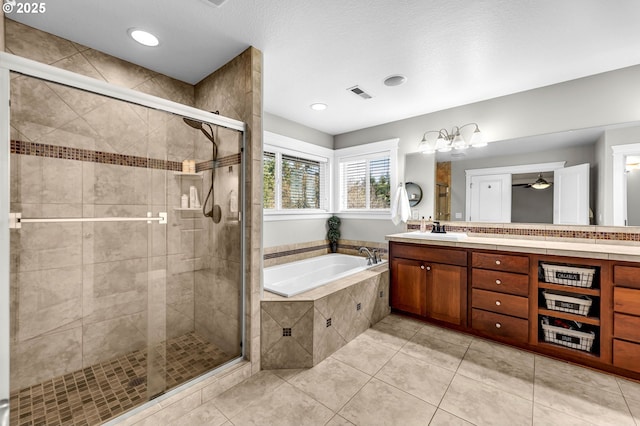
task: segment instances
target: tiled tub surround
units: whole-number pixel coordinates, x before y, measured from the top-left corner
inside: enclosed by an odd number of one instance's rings
[[[264,266],[268,267],[305,259],[329,253],[329,240],[319,240],[308,242],[264,248]],[[359,248],[364,246],[371,250],[376,248],[383,258],[387,256],[388,250],[388,244],[366,241],[346,240],[342,239],[338,241],[338,253],[360,256]]]
[[[286,298],[265,291],[261,306],[262,366],[266,369],[299,368],[311,367],[319,363],[384,317],[390,312],[389,303],[389,277],[388,266],[384,264],[349,276],[292,297]]]

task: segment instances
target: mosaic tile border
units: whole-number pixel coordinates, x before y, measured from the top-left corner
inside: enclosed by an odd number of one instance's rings
[[[320,244],[316,243],[312,245],[304,247],[300,247],[295,249],[287,249],[286,246],[269,248],[274,252],[264,254],[263,257],[264,261],[278,259],[289,256],[294,256],[311,252],[318,251],[318,255],[326,254],[329,247],[329,243],[327,240],[326,243]],[[376,248],[381,256],[386,257],[388,253],[388,245],[385,243],[363,242],[356,242],[348,240],[338,240],[338,252],[345,254],[359,255],[358,251],[360,247],[364,246],[371,250]]]
[[[14,140],[11,140],[10,147],[10,153],[24,155],[71,160],[114,165],[173,171],[182,171],[182,162],[119,154],[69,147]],[[237,153],[222,158],[216,161],[216,168],[225,167],[241,163],[241,154]],[[211,160],[196,164],[196,172],[211,170],[212,166]]]
[[[528,237],[547,238],[569,238],[591,240],[599,240],[622,241],[640,242],[640,234],[631,232],[616,232],[594,231],[563,229],[529,229],[505,227],[475,226],[459,226],[446,224],[446,228],[452,232],[463,232],[479,234],[504,235],[512,235]],[[419,230],[419,225],[409,223],[407,227],[409,231]]]

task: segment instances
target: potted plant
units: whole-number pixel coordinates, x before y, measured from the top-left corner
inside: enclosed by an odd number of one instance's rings
[[[337,244],[340,237],[340,233],[339,228],[341,222],[339,218],[335,215],[330,217],[327,221],[328,228],[327,237],[330,243],[330,249],[332,253],[337,253]]]

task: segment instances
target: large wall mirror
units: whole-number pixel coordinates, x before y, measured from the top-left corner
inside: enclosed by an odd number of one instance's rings
[[[436,168],[435,176],[422,176],[420,182],[424,189],[428,185],[434,188],[425,194],[433,194],[434,211],[419,211],[420,216],[432,216],[440,220],[485,222],[593,225],[617,225],[640,226],[640,121],[547,134],[489,143],[487,147],[435,154]],[[433,162],[433,154],[427,155],[416,152],[407,154],[405,164],[405,176],[409,176],[415,181],[421,170],[430,170],[425,164]],[[615,162],[614,151],[619,153]]]

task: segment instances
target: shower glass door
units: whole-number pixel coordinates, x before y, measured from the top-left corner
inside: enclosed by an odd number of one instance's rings
[[[10,232],[10,358],[11,424],[101,423],[157,397],[171,389],[241,356],[242,322],[242,291],[241,162],[242,132],[20,74],[11,74],[10,211],[16,226]]]

